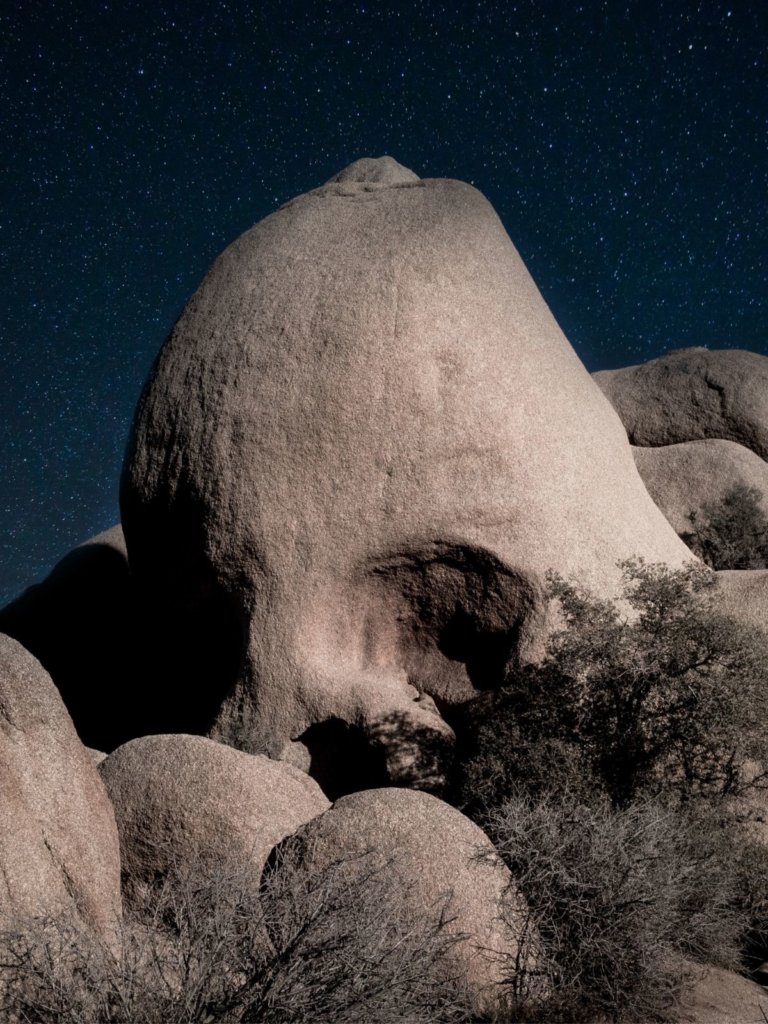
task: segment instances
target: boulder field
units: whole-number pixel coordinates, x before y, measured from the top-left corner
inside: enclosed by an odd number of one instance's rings
[[[764,512],[768,511],[768,356],[736,349],[687,348],[674,350],[644,364],[594,373],[594,378],[619,413],[633,447],[636,466],[650,494],[678,533],[690,531],[690,511],[700,513],[704,505],[720,501],[734,485],[742,483],[759,491]],[[768,629],[768,570],[724,570],[718,573],[717,599],[722,611],[749,626]]]
[[[338,863],[351,881],[372,869],[390,878],[407,914],[443,913],[453,935],[452,966],[482,1012],[514,964],[534,973],[542,951],[527,906],[485,834],[462,813],[424,790],[440,791],[462,705],[540,655],[552,625],[544,593],[551,569],[607,599],[618,595],[621,559],[638,557],[679,567],[692,556],[679,537],[689,517],[741,481],[768,495],[768,359],[750,352],[683,349],[640,366],[589,375],[560,330],[488,201],[467,183],[419,176],[388,157],[355,161],[322,186],[290,201],[236,240],[216,260],[176,323],[146,382],[131,432],[121,483],[121,524],[74,550],[41,582],[0,611],[0,924],[66,913],[114,945],[124,902],[133,911],[172,868],[237,864],[252,872],[257,899],[271,899],[267,872],[289,858],[311,878]],[[698,970],[680,1020],[764,1019],[766,1003],[751,983],[724,972]],[[767,571],[719,572],[716,595],[723,610],[757,628],[768,625]],[[765,806],[744,806],[764,838]]]

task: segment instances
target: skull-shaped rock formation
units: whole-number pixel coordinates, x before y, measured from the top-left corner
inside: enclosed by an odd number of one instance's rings
[[[617,560],[635,555],[679,565],[689,554],[648,495],[636,471],[624,428],[560,330],[490,204],[471,186],[454,180],[422,179],[387,158],[359,161],[324,186],[293,200],[240,237],[216,260],[161,351],[137,411],[122,482],[122,515],[132,572],[161,617],[187,610],[195,628],[175,642],[207,645],[209,666],[218,644],[224,669],[209,678],[207,691],[219,693],[210,734],[247,749],[290,759],[325,779],[329,796],[387,781],[414,782],[414,750],[424,751],[450,733],[439,712],[501,682],[509,662],[531,656],[542,637],[543,575],[552,568],[605,595],[618,590]]]

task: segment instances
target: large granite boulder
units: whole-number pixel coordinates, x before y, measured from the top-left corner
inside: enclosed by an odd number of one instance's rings
[[[108,941],[114,941],[121,914],[119,845],[114,813],[91,757],[78,738],[70,718],[53,683],[38,661],[14,639],[0,634],[0,866],[0,926],[13,926],[29,918],[74,914]]]
[[[736,442],[718,439],[707,439],[651,448],[633,447],[633,454],[637,468],[651,496],[678,534],[689,533],[692,527],[690,516],[691,512],[701,515],[704,507],[721,501],[729,490],[740,484],[756,488],[762,497],[764,508],[768,513],[768,464],[751,450]]]
[[[362,772],[369,786],[395,780],[421,785],[414,762],[451,735],[437,709],[455,705],[502,681],[508,662],[535,656],[545,631],[542,581],[549,568],[575,577],[601,595],[613,595],[619,586],[617,560],[635,555],[679,565],[689,554],[650,498],[635,468],[622,424],[561,332],[488,201],[471,186],[454,180],[421,179],[387,158],[358,162],[321,188],[293,200],[240,237],[217,259],[163,347],[140,401],[124,467],[121,506],[131,568],[144,599],[162,617],[187,615],[210,652],[229,651],[200,693],[219,705],[209,733],[233,745],[289,759],[311,771],[332,745],[336,794],[360,787],[350,773]]]
[[[230,862],[252,867],[256,885],[271,849],[278,841],[331,806],[316,783],[293,766],[242,752],[197,735],[161,735],[135,739],[115,750],[98,768],[115,809],[120,842],[126,899],[140,902],[146,887],[172,870],[207,871],[212,864]]]
[[[705,348],[677,349],[644,364],[594,373],[594,378],[619,414],[632,445],[653,447],[709,438],[733,440],[749,448],[764,459],[768,459],[768,356],[741,350],[709,350]]]
[[[305,825],[276,850],[276,857],[285,849],[293,863],[305,863],[320,880],[328,866],[342,863],[352,879],[359,873],[381,870],[394,876],[396,888],[404,893],[415,916],[444,914],[450,933],[460,938],[450,954],[459,978],[469,985],[479,1005],[492,1002],[500,984],[515,974],[515,963],[520,971],[536,972],[539,942],[523,898],[517,893],[511,874],[499,859],[487,835],[459,811],[429,794],[406,789],[389,788],[353,793],[338,800],[330,810]]]

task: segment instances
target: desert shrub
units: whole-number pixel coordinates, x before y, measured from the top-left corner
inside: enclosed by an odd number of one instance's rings
[[[524,894],[546,950],[551,982],[550,993],[545,999],[520,1001],[512,994],[498,1010],[498,1021],[664,1020],[674,1014],[675,1003],[685,981],[684,958],[734,967],[742,921],[734,902],[734,880],[721,851],[724,834],[704,821],[645,800],[619,810],[605,800],[585,804],[566,797],[545,796],[536,801],[520,790],[494,809],[485,825]]]
[[[600,599],[555,575],[549,578],[550,596],[559,606],[563,626],[551,637],[543,663],[518,672],[504,688],[480,700],[466,717],[460,800],[475,813],[503,799],[515,786],[526,785],[532,793],[563,789],[605,792],[616,806],[628,806],[640,793],[685,801],[704,797],[714,801],[766,783],[765,775],[747,775],[745,766],[762,758],[768,745],[768,719],[753,712],[762,703],[764,667],[768,662],[768,641],[762,632],[751,630],[717,611],[712,598],[713,574],[698,562],[678,569],[637,559],[623,562],[625,604]]]
[[[124,924],[119,959],[83,927],[61,919],[35,923],[0,936],[0,1008],[5,1019],[55,1024],[84,1024],[95,1021],[113,1024],[187,1024],[191,1022],[263,1022],[269,1024],[331,1020],[341,1022],[456,1022],[470,1020],[469,1000],[452,973],[449,951],[458,938],[447,933],[445,905],[418,911],[380,859],[370,857],[352,873],[344,859],[318,870],[291,857],[289,846],[265,874],[261,892],[254,892],[251,874],[222,864],[175,870],[146,895],[146,904]]]
[[[725,834],[730,842],[729,861],[736,890],[735,905],[741,916],[742,924],[741,949],[743,967],[751,972],[768,959],[768,890],[766,886],[768,875],[768,846],[749,837],[743,830],[733,829],[730,822]]]
[[[481,821],[484,813],[524,787],[531,797],[567,791],[571,796],[588,798],[599,786],[593,775],[585,749],[576,741],[576,694],[570,678],[547,664],[538,666],[525,666],[517,671],[513,682],[499,690],[481,695],[463,709],[463,717],[457,725],[457,802],[467,814]]]
[[[699,514],[693,510],[689,513],[692,529],[681,535],[686,544],[713,569],[759,569],[768,567],[768,518],[763,510],[761,493],[757,488],[749,486],[742,482],[729,489],[719,501],[705,504]]]

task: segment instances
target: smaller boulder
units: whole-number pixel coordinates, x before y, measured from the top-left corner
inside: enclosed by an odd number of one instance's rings
[[[682,443],[653,448],[634,447],[632,451],[636,466],[650,495],[678,534],[689,533],[692,528],[690,513],[702,514],[704,506],[719,502],[734,487],[741,484],[757,489],[762,496],[764,509],[768,514],[768,464],[751,450],[736,442],[718,439],[709,439]]]
[[[353,879],[356,871],[371,871],[369,858],[374,855],[384,871],[392,872],[408,899],[411,912],[425,915],[445,913],[450,932],[459,939],[450,954],[457,976],[470,989],[478,1009],[488,1006],[500,992],[498,986],[518,969],[527,971],[532,979],[539,945],[525,902],[516,890],[511,874],[499,859],[488,837],[462,813],[435,797],[421,791],[389,788],[362,791],[339,798],[331,809],[304,826],[282,846],[306,861],[318,874],[341,858]]]
[[[251,866],[257,879],[274,844],[331,806],[317,784],[304,773],[290,765],[239,751],[198,735],[152,735],[130,741],[109,755],[99,768],[117,817],[126,898],[131,901],[172,868],[208,867],[212,862],[236,861]]]
[[[768,996],[758,984],[733,972],[714,967],[706,967],[692,963],[688,965],[691,976],[691,982],[681,1001],[676,1019],[682,1024],[764,1024],[768,1017]]]
[[[73,913],[102,937],[113,942],[121,915],[119,845],[114,813],[90,755],[80,741],[71,720],[52,681],[39,662],[15,640],[0,633],[0,863],[0,919],[12,926],[26,919]]]
[[[370,184],[381,186],[408,185],[417,183],[421,180],[416,173],[402,165],[389,155],[378,158],[360,158],[329,179],[325,186],[339,183]]]
[[[137,698],[135,680],[146,677],[149,659],[138,657],[137,650],[143,646],[133,605],[127,557],[121,526],[117,525],[67,553],[42,582],[33,585],[0,610],[0,630],[15,638],[41,662],[59,691],[83,742],[90,746],[109,749],[128,738],[123,731],[133,716],[133,706],[145,703]],[[124,697],[130,689],[130,704]]]
[[[754,352],[732,349],[685,348],[671,351],[644,364],[596,372],[593,377],[620,416],[632,445],[655,447],[708,438],[726,439],[738,442],[768,461],[768,357]]]

